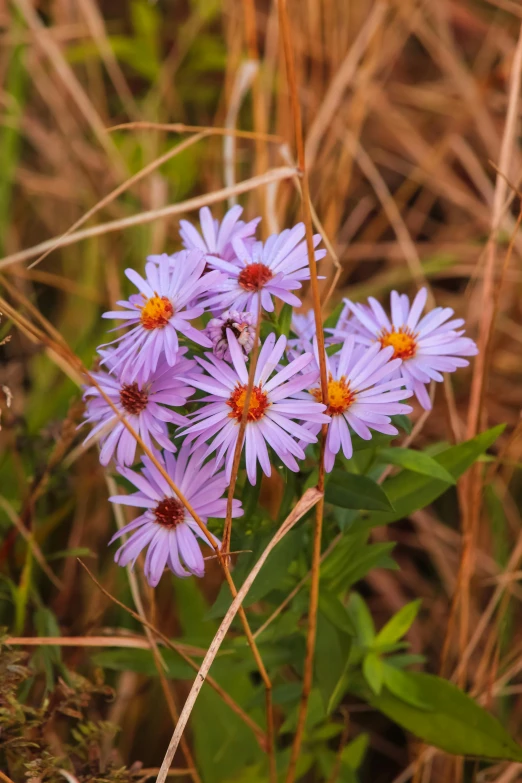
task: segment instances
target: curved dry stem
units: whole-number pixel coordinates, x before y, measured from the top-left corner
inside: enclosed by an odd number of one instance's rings
[[[145,121],[138,121],[134,122],[124,123],[107,128],[108,133],[118,130],[155,130],[179,133],[192,132],[203,132],[213,135],[230,135],[235,137],[255,140],[260,139],[272,142],[280,145],[284,140],[279,135],[253,131],[247,131],[230,128],[219,128],[211,126],[198,126],[188,125],[181,123],[160,123]]]
[[[156,220],[199,209],[204,206],[227,200],[230,196],[248,192],[263,185],[282,180],[289,179],[295,175],[295,169],[288,167],[279,167],[268,171],[264,174],[243,181],[230,188],[225,188],[175,204],[168,205],[162,208],[143,212],[124,218],[108,222],[73,233],[63,238],[55,237],[32,247],[9,255],[0,260],[0,269],[32,258],[49,249],[68,246],[82,240],[107,234],[134,226],[147,224]]]
[[[317,488],[309,488],[276,533],[258,560],[235,597],[211,643],[181,713],[179,721],[168,748],[159,772],[156,783],[164,783],[190,714],[211,666],[235,616],[241,609],[241,605],[263,565],[273,549],[292,528],[300,518],[322,498],[322,494]]]
[[[28,268],[32,269],[43,260],[56,248],[60,246],[60,241],[67,237],[101,209],[109,204],[126,190],[189,147],[206,137],[208,133],[202,132],[184,141],[174,148],[154,160],[120,185],[114,189],[90,209],[66,231],[57,240],[55,246],[50,248],[39,256]]]

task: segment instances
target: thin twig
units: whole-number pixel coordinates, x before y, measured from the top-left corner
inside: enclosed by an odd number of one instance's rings
[[[226,516],[224,527],[222,543],[222,551],[225,555],[229,555],[232,524],[232,511],[234,495],[243,443],[248,417],[250,402],[253,386],[259,351],[259,345],[262,316],[261,300],[259,292],[258,297],[258,307],[254,345],[250,356],[248,381],[234,454],[230,483],[228,488]]]
[[[302,181],[303,198],[302,205],[308,255],[318,351],[322,399],[323,405],[328,406],[328,390],[322,317],[313,235],[310,192],[306,166],[301,114],[295,73],[294,58],[286,5],[286,0],[278,0],[280,30],[281,28],[287,77],[291,102],[298,164]],[[302,695],[300,700],[297,725],[291,752],[286,781],[290,783],[294,780],[296,767],[300,752],[306,719],[309,697],[312,685],[319,591],[321,546],[324,503],[323,499],[324,479],[324,452],[326,440],[327,425],[323,425],[321,431],[321,439],[318,486],[321,496],[316,508],[313,538],[312,567],[306,648],[306,656],[304,666]]]

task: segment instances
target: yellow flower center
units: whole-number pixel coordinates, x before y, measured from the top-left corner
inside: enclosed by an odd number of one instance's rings
[[[264,416],[266,410],[270,404],[266,393],[259,387],[254,386],[251,393],[248,410],[247,418],[247,422],[257,421]],[[226,404],[232,409],[228,415],[238,421],[241,421],[243,410],[245,403],[247,390],[247,386],[243,385],[237,385]]]
[[[400,358],[404,360],[411,358],[415,355],[417,347],[416,336],[407,326],[402,326],[396,331],[394,326],[391,332],[383,329],[379,338],[382,348],[385,348],[391,345],[394,349],[393,359]]]
[[[159,296],[156,292],[153,297],[147,299],[141,309],[141,315],[140,319],[144,329],[151,330],[158,328],[164,328],[174,313],[174,308],[170,300],[165,296]]]
[[[355,400],[356,394],[350,390],[350,383],[344,375],[338,380],[333,379],[330,374],[328,382],[328,406],[326,412],[329,416],[343,414],[352,404]],[[322,395],[321,388],[311,389],[311,393],[318,402],[322,402]]]

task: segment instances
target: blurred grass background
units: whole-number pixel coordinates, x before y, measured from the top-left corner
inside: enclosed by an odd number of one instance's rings
[[[141,268],[146,253],[178,250],[178,218],[162,219],[58,248],[33,268],[13,255],[66,231],[110,191],[183,141],[188,134],[142,128],[105,132],[111,125],[139,121],[259,130],[280,137],[281,142],[238,139],[228,174],[223,136],[208,136],[189,146],[98,211],[87,226],[117,220],[221,189],[232,175],[236,182],[290,162],[293,133],[275,6],[267,0],[130,0],[7,0],[0,8],[0,256],[0,290],[17,308],[25,297],[46,317],[88,367],[105,332],[99,315],[120,297],[125,267]],[[393,286],[412,293],[427,278],[437,303],[453,307],[476,337],[483,314],[483,280],[498,164],[507,110],[509,83],[522,17],[518,0],[288,0],[305,128],[313,205],[341,265],[337,285],[326,298],[336,268],[331,256],[326,259],[325,314],[347,295],[356,300],[371,294],[385,300]],[[0,337],[12,338],[0,350],[0,384],[13,394],[10,408],[4,391],[0,440],[0,622],[13,637],[115,635],[140,629],[130,617],[111,605],[84,573],[73,555],[81,554],[110,592],[132,605],[126,574],[115,566],[106,545],[114,526],[105,477],[94,450],[81,451],[81,393],[58,359],[2,319]],[[503,458],[481,511],[470,613],[471,628],[477,624],[496,585],[501,584],[500,611],[491,616],[484,646],[496,646],[495,667],[501,667],[505,655],[513,669],[505,720],[515,733],[522,709],[519,559],[498,579],[521,540],[520,415],[522,403],[521,238],[518,233],[500,296],[480,424],[508,423],[499,447]],[[437,669],[460,557],[461,534],[453,494],[432,510],[419,512],[392,530],[376,530],[377,540],[397,539],[398,571],[374,570],[363,587],[378,625],[412,597],[421,597],[426,611],[409,636],[414,650],[427,656],[428,668]],[[64,665],[96,679],[99,666],[117,695],[111,703],[96,696],[90,712],[121,727],[116,744],[121,763],[159,766],[172,727],[151,659],[135,650],[106,651],[96,648],[41,646],[31,658],[32,669],[44,677],[31,687],[50,688]],[[154,603],[146,592],[147,606],[163,631],[204,649],[216,626],[200,621],[220,582],[212,563],[203,583],[162,580]],[[465,438],[471,373],[464,371],[437,392],[435,405],[415,444]],[[217,696],[203,692],[191,722],[192,739],[205,780],[223,780],[216,767],[227,754],[227,728],[210,720]],[[239,197],[248,218],[263,213],[265,235],[300,220],[299,198],[290,180]],[[408,749],[380,718],[368,724],[374,756],[371,780],[390,781],[405,764]],[[517,195],[503,214],[496,271],[500,269],[520,209]],[[220,683],[245,705],[252,687],[247,675],[223,667]],[[518,187],[522,175],[517,102],[517,133],[509,157],[509,179]],[[261,64],[253,89],[239,89],[246,62],[258,53]],[[233,739],[235,774],[247,762],[253,738]],[[481,686],[496,674],[480,666],[481,654],[471,664],[469,686]],[[281,487],[264,484],[261,502],[273,506]],[[487,780],[516,781],[510,766]],[[39,566],[37,552],[43,551],[50,575]],[[180,682],[175,688],[181,701],[188,683]]]

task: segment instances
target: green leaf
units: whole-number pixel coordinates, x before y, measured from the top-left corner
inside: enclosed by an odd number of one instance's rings
[[[455,755],[507,760],[522,762],[522,747],[513,740],[496,718],[481,707],[472,699],[450,682],[433,675],[416,672],[402,672],[402,676],[409,679],[410,695],[415,688],[416,697],[426,705],[423,709],[416,707],[393,694],[386,686],[379,695],[369,692],[364,696],[354,682],[353,690],[395,722],[427,743]]]
[[[316,680],[323,700],[324,708],[327,709],[330,699],[343,672],[350,645],[343,645],[338,631],[320,611],[318,616],[315,652],[315,664],[314,664]]]
[[[389,555],[395,546],[394,542],[387,542],[376,544],[367,544],[369,532],[364,530],[360,532],[344,534],[341,540],[325,560],[321,568],[321,576],[331,593],[337,593],[350,587],[365,576],[372,568],[387,568],[394,569],[398,567]]]
[[[303,539],[303,529],[295,529],[286,535],[281,542],[271,553],[262,567],[247,596],[244,605],[248,606],[260,600],[273,589],[277,588],[285,578],[290,564],[294,559],[301,548]],[[268,542],[269,537],[263,537],[254,553],[249,553],[244,556],[239,556],[238,561],[241,565],[241,572],[238,566],[234,573],[234,579],[237,589],[241,586],[247,575]],[[224,615],[231,603],[230,591],[227,584],[223,583],[218,598],[207,614],[206,618],[216,618]]]
[[[340,631],[351,636],[355,635],[355,628],[345,607],[338,597],[321,586],[318,603],[320,612]]]
[[[385,511],[393,511],[393,507],[383,489],[374,481],[367,476],[351,474],[340,470],[334,470],[329,477],[325,492],[325,500],[333,505],[351,509],[359,509]]]
[[[384,663],[384,683],[389,690],[396,696],[403,701],[413,706],[425,711],[431,711],[430,705],[424,700],[415,681],[409,676],[412,672],[405,672],[385,662]]]
[[[362,733],[344,747],[341,753],[341,758],[342,762],[355,771],[361,766],[369,744],[369,734]]]
[[[285,303],[282,308],[277,320],[280,334],[288,337],[290,331],[293,309],[291,305],[287,303]]]
[[[362,598],[358,593],[353,592],[350,596],[348,607],[348,612],[357,632],[357,636],[362,646],[367,647],[371,647],[375,637],[375,630],[373,620],[366,604]]]
[[[51,553],[53,554],[46,555],[46,559],[49,561],[70,557],[96,557],[95,553],[91,552],[93,551],[87,547],[76,547],[70,549],[62,550]]]
[[[421,603],[420,598],[402,607],[385,625],[377,635],[374,645],[376,647],[393,644],[396,642],[407,632],[417,616]]]
[[[435,459],[424,452],[406,448],[398,447],[392,447],[379,450],[378,455],[378,459],[388,464],[396,465],[414,472],[436,478],[451,484],[456,484],[455,480],[449,471],[445,468]]]
[[[114,671],[131,671],[149,676],[159,676],[151,650],[124,648],[117,648],[115,649],[106,649],[92,656],[92,660],[97,666]],[[193,680],[196,672],[187,664],[176,654],[172,650],[162,649],[161,654],[168,668],[169,677],[181,680]]]
[[[384,667],[381,659],[375,652],[370,652],[364,657],[363,664],[363,674],[370,687],[375,694],[380,694],[382,688],[384,676]]]
[[[374,511],[370,513],[366,524],[369,528],[390,523],[410,515],[413,511],[426,507],[447,490],[450,485],[447,482],[421,475],[405,469],[400,474],[385,481],[383,486],[387,496],[394,509],[392,512],[384,512]],[[434,459],[452,475],[456,481],[497,439],[504,429],[506,425],[500,425],[482,433],[470,440],[453,447],[451,447],[436,455]]]
[[[408,434],[412,433],[413,426],[412,422],[409,416],[402,414],[397,414],[392,417],[392,423],[401,429]]]

